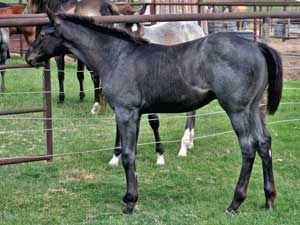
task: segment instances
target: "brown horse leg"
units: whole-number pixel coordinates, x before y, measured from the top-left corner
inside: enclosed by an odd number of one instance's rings
[[[94,87],[94,104],[91,110],[91,113],[94,114],[95,114],[101,110],[101,107],[104,107],[105,109],[105,104],[102,102],[100,102],[100,95],[102,98],[102,88],[100,86],[100,77],[95,75],[88,67],[88,71],[89,70],[93,81]]]
[[[159,131],[159,118],[157,114],[149,114],[148,116],[148,120],[151,127],[153,131],[155,137],[156,145],[157,160],[156,164],[159,165],[164,165],[165,163],[163,153],[164,155],[164,150],[163,145],[161,142]]]
[[[1,73],[1,93],[5,93],[5,88],[6,90],[5,85],[5,76],[4,78],[5,74],[5,70],[2,70]]]
[[[80,101],[84,101],[83,100],[85,96],[83,84],[84,78],[84,65],[78,58],[77,67],[77,76],[79,83],[80,87],[80,91],[79,95],[80,97]]]
[[[114,151],[113,158],[110,160],[109,165],[112,166],[118,166],[118,164],[121,154],[121,143],[120,134],[117,124],[116,127],[116,137]]]
[[[59,98],[58,103],[63,103],[65,98],[64,87],[64,74],[65,76],[64,70],[65,64],[64,59],[64,55],[62,56],[55,57],[56,65],[57,63],[58,72],[59,88]]]

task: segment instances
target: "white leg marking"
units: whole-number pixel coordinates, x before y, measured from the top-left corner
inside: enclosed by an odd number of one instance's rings
[[[178,156],[184,157],[187,156],[187,149],[189,145],[190,133],[189,129],[186,129],[182,138],[181,142],[181,146],[180,150],[178,154]]]
[[[269,151],[269,156],[272,157],[272,152],[270,148]]]
[[[114,154],[113,155],[113,156],[109,163],[110,166],[118,166],[119,160],[121,155],[117,156]]]
[[[157,154],[157,159],[156,164],[159,165],[165,165],[164,157],[165,156],[158,153]]]
[[[93,115],[99,112],[101,108],[101,106],[99,102],[95,102],[91,110],[91,112]]]
[[[194,145],[194,129],[195,128],[191,129],[190,133],[189,142],[188,149],[192,149]]]

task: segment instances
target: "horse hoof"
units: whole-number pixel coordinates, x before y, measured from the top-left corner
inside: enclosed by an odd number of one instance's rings
[[[188,149],[192,149],[194,146],[194,145],[191,141],[188,145]]]
[[[134,203],[127,203],[127,204],[123,211],[123,214],[129,215],[132,214],[134,209],[135,205]]]
[[[159,165],[165,165],[164,157],[163,154],[159,154],[158,152],[157,157],[157,159],[156,164]]]
[[[64,101],[63,100],[59,100],[58,99],[57,104],[59,104],[59,105],[64,103]]]
[[[270,212],[273,211],[273,203],[268,203],[268,201],[265,205],[265,210],[270,211]]]
[[[91,114],[95,115],[96,114],[101,110],[101,107],[100,103],[96,102],[96,104],[95,102],[91,110]]]
[[[232,217],[236,216],[237,215],[237,211],[231,208],[229,208],[226,210],[226,214]]]
[[[120,156],[113,155],[113,158],[109,161],[109,165],[112,166],[118,166]]]
[[[84,102],[83,101],[85,97],[85,93],[81,92],[80,91],[79,97],[80,95],[80,102]]]
[[[187,150],[185,149],[180,149],[179,153],[178,154],[179,157],[186,157],[187,155]]]

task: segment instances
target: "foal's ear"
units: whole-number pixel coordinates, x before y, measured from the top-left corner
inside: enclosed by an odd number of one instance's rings
[[[48,8],[48,5],[46,5],[46,8],[45,6],[47,14],[51,22],[56,26],[61,24],[61,19],[59,18],[58,17],[53,11]]]

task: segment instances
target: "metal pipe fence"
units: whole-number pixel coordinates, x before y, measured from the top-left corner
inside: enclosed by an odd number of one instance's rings
[[[286,12],[259,12],[237,13],[224,13],[202,14],[159,15],[147,15],[117,16],[110,16],[102,17],[100,16],[94,17],[95,22],[100,23],[120,23],[129,22],[133,23],[144,22],[183,21],[206,20],[222,20],[245,19],[263,19],[266,26],[269,20],[268,18],[300,18],[300,12]],[[53,137],[51,96],[50,67],[49,62],[44,71],[44,106],[40,108],[30,109],[23,109],[8,111],[1,111],[0,116],[6,115],[42,112],[44,113],[44,122],[47,144],[47,154],[43,155],[26,157],[21,157],[0,159],[0,165],[19,163],[41,160],[46,160],[51,161],[53,154]],[[4,16],[0,16],[0,27],[21,26],[27,26],[44,25],[50,22],[46,14],[38,14],[36,15],[24,15]],[[0,67],[0,70],[6,69],[29,68],[29,65],[7,65]],[[268,31],[264,31],[265,35],[266,43],[268,40]]]
[[[21,163],[43,160],[52,161],[53,157],[52,158],[53,150],[53,142],[52,119],[45,119],[53,117],[52,116],[51,93],[51,80],[50,75],[51,77],[49,62],[45,68],[46,69],[43,74],[44,99],[43,107],[27,109],[5,110],[0,110],[0,116],[4,116],[21,114],[36,113],[44,113],[44,128],[46,139],[47,150],[46,154],[42,155],[27,157],[18,157],[11,159],[8,158],[4,159],[0,159],[0,165],[3,165]],[[31,68],[31,66],[26,64],[17,64],[13,65],[1,65],[0,70],[19,69],[27,68]]]

